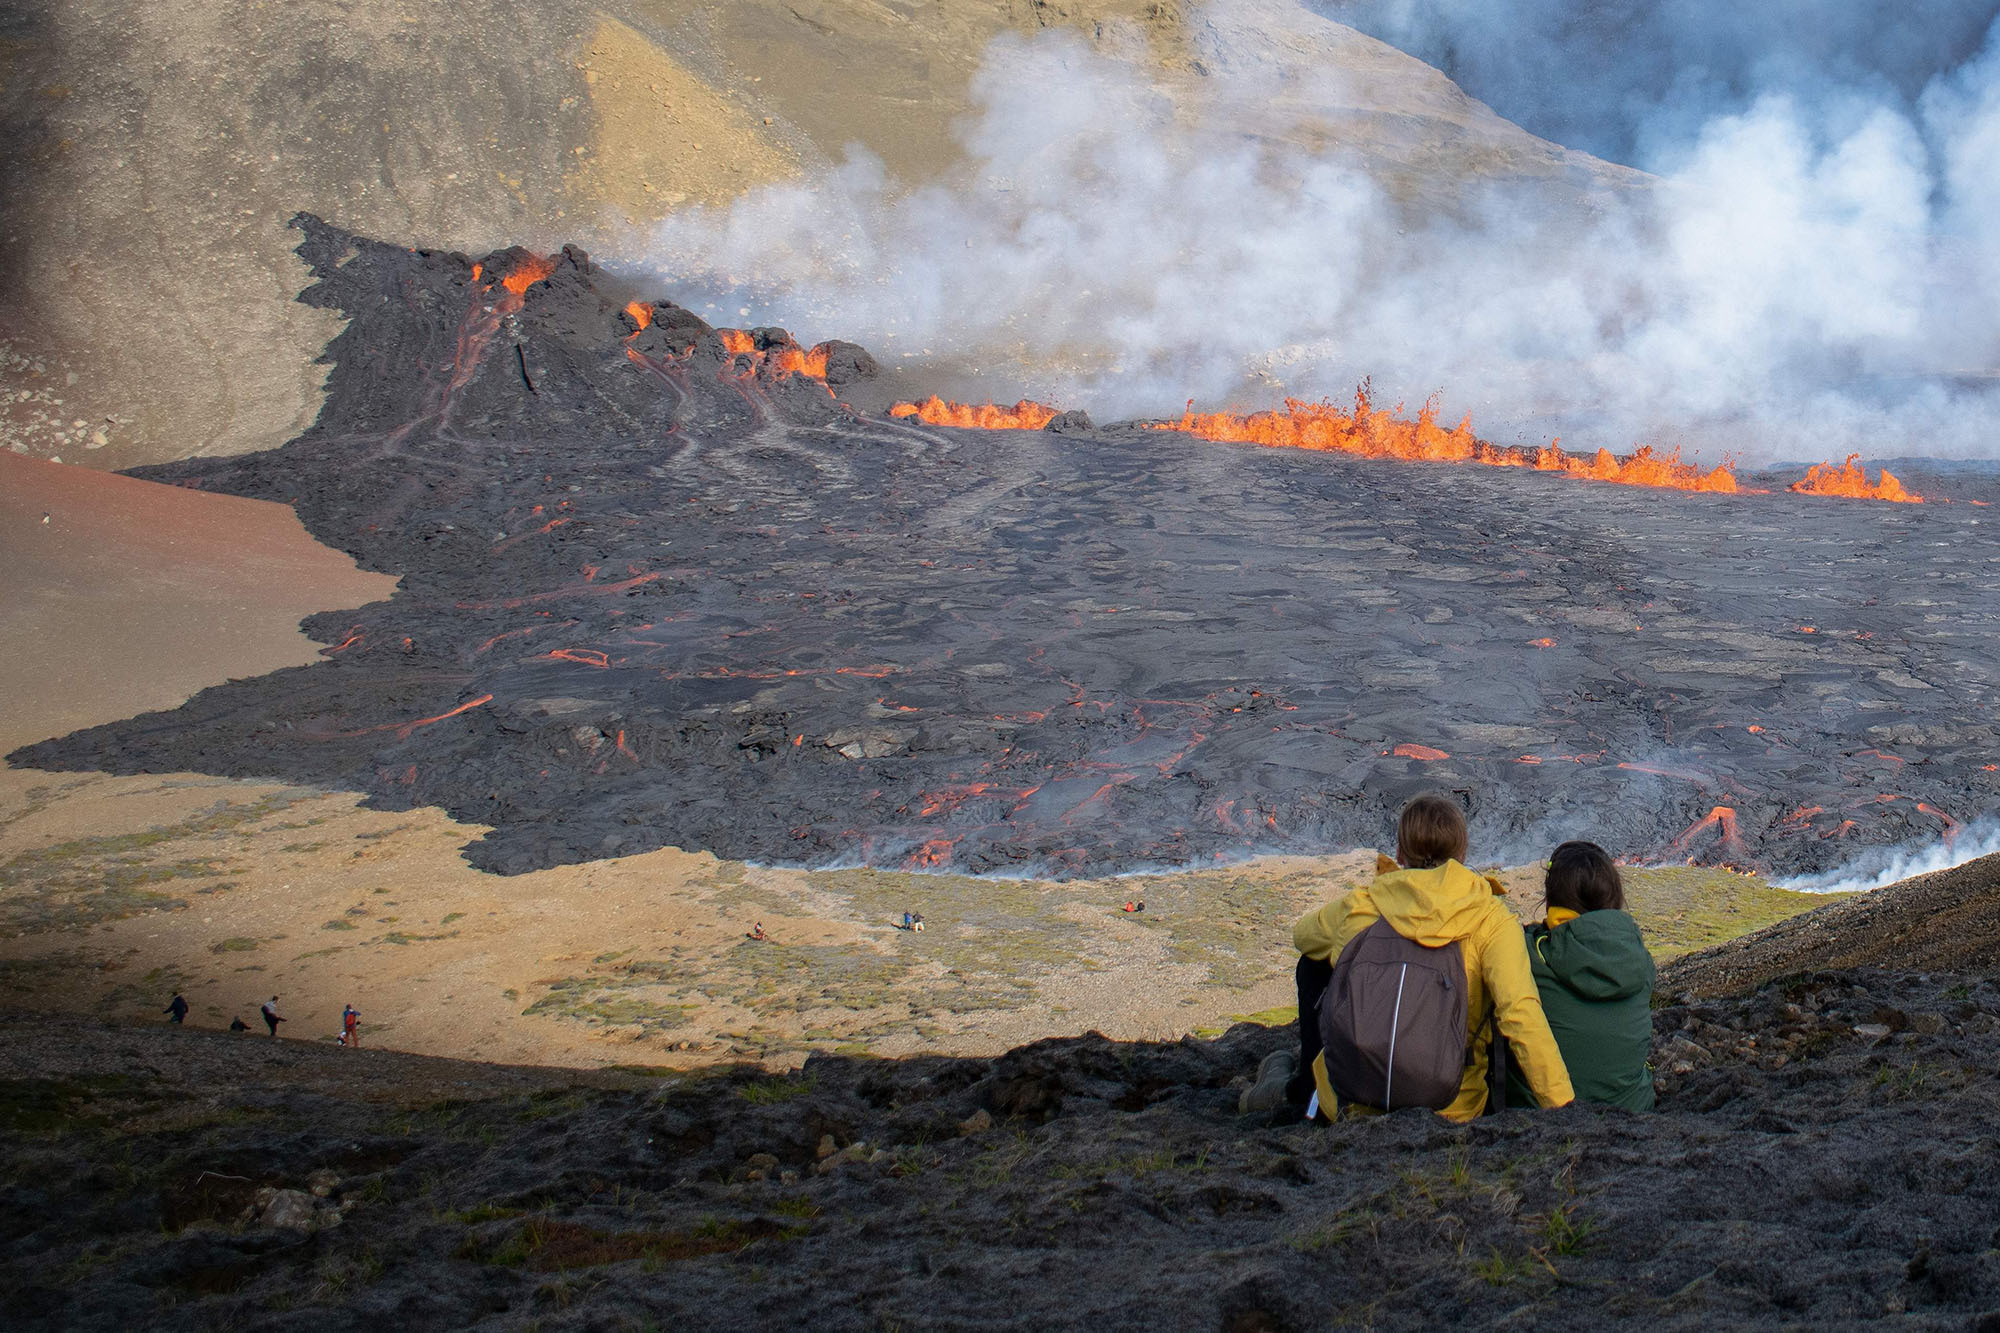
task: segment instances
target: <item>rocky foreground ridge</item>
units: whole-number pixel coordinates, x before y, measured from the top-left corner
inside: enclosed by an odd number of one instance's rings
[[[1989,964],[1948,972],[1851,968],[1780,975],[1752,993],[1701,998],[1686,986],[1719,952],[1668,969],[1654,1017],[1660,1112],[1510,1112],[1461,1128],[1419,1112],[1331,1128],[1273,1127],[1236,1113],[1236,1096],[1261,1055],[1294,1039],[1291,1029],[1240,1024],[1218,1040],[1119,1044],[1094,1036],[1040,1042],[995,1059],[816,1057],[794,1075],[731,1067],[697,1076],[507,1068],[285,1041],[16,1015],[0,1023],[0,1279],[13,1328],[325,1328],[750,1326],[1287,1328],[1518,1323],[1554,1330],[1630,1319],[1664,1327],[1836,1327],[1873,1319],[1911,1328],[2000,1327],[2000,1182],[1994,1176],[2000,981]],[[1877,898],[1919,915],[1925,895],[1960,894],[1969,929],[2000,917],[2000,857]]]

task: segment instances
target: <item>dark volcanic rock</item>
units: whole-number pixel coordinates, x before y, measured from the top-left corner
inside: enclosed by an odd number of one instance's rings
[[[816,1058],[790,1076],[733,1068],[686,1076],[516,1070],[211,1033],[15,1018],[1,1026],[0,1269],[11,1329],[365,1328],[389,1317],[425,1327],[1001,1327],[1125,1329],[1509,1326],[1581,1330],[1628,1322],[1689,1329],[1839,1327],[1899,1316],[1912,1328],[1960,1328],[2000,1305],[1993,1125],[2000,1108],[2000,993],[1991,976],[1847,972],[1797,974],[1748,997],[1669,1004],[1655,1013],[1660,1112],[1514,1110],[1461,1128],[1421,1111],[1327,1127],[1276,1128],[1233,1114],[1238,1089],[1263,1054],[1295,1034],[1244,1024],[1216,1042],[1116,1043],[1094,1036],[1040,1042],[995,1060]],[[249,1205],[285,1191],[309,1229],[272,1230]],[[1909,1016],[1908,1030],[1884,1036],[1870,1020],[1886,1008]],[[1669,1048],[1706,1052],[1681,1073]]]
[[[824,352],[826,359],[825,379],[830,389],[839,392],[859,383],[875,379],[880,373],[879,365],[865,349],[856,344],[841,340],[832,340],[815,349]]]
[[[537,263],[523,251],[468,258],[378,244],[302,218],[316,284],[300,299],[345,312],[320,421],[282,450],[149,469],[156,479],[294,503],[313,534],[404,580],[392,600],[308,621],[328,661],[206,690],[182,708],[24,748],[13,763],[132,772],[188,769],[359,788],[382,807],[434,804],[495,831],[469,851],[477,865],[508,872],[673,844],[746,859],[1073,872],[1383,843],[1394,807],[1424,788],[1462,793],[1482,856],[1539,855],[1559,837],[1591,836],[1632,857],[1661,854],[1803,872],[1842,864],[1861,847],[1924,841],[1995,808],[1996,616],[1990,512],[1964,504],[1878,505],[1777,494],[1697,495],[1588,484],[1511,469],[1377,463],[1340,456],[1218,445],[1129,425],[1050,432],[941,430],[859,413],[830,391],[869,364],[858,348],[826,344],[826,383],[782,330],[722,331],[664,300],[641,323],[582,253],[567,250],[518,298],[494,281]]]
[[[1716,994],[1744,989],[1805,968],[1877,967],[1952,970],[1989,967],[2000,957],[2000,854],[1992,854],[1944,871],[1922,875],[1802,914],[1726,944],[1676,959],[1663,970],[1659,985],[1665,990]],[[1903,1016],[1891,1013],[1876,1019],[1897,1032],[1909,1025]]]

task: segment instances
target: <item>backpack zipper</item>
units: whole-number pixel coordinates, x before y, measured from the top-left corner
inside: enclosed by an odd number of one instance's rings
[[[1396,1001],[1392,1016],[1392,1026],[1388,1056],[1388,1067],[1385,1083],[1384,1101],[1386,1110],[1394,1110],[1392,1097],[1394,1064],[1396,1043],[1400,1022],[1400,1007],[1409,964],[1405,963],[1401,965]]]

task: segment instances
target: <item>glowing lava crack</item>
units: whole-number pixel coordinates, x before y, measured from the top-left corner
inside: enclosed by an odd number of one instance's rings
[[[1624,852],[1810,871],[1845,863],[1860,847],[1934,839],[2000,806],[1993,763],[2000,628],[1992,536],[1970,504],[1836,504],[1770,479],[1752,496],[1688,470],[1702,494],[1582,483],[1600,460],[1523,458],[1504,467],[1396,466],[1315,441],[1397,435],[1480,462],[1471,432],[1294,404],[1300,448],[1227,447],[1184,432],[1263,441],[1254,417],[1100,427],[1026,403],[962,430],[925,404],[897,417],[865,351],[842,342],[803,347],[781,329],[717,330],[671,301],[638,299],[575,252],[467,257],[373,243],[301,218],[316,283],[301,299],[345,312],[320,420],[281,450],[148,469],[159,480],[294,503],[311,532],[403,582],[392,600],[310,620],[323,662],[207,690],[179,709],[47,741],[9,757],[40,768],[215,772],[362,789],[380,807],[435,804],[494,831],[468,851],[477,864],[508,872],[673,844],[759,860],[1073,872],[1379,844],[1394,804],[1422,787],[1464,792],[1486,854],[1535,853],[1557,836],[1592,836]],[[1847,486],[1846,470],[1826,468],[1810,489]]]

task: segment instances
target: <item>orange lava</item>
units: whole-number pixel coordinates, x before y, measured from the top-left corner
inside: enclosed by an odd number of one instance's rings
[[[528,287],[553,275],[557,264],[552,257],[530,256],[501,279],[502,287],[517,296],[524,295]]]
[[[794,346],[776,349],[772,352],[773,364],[780,373],[801,374],[824,381],[827,372],[828,354],[823,346],[808,350]]]
[[[544,655],[550,659],[567,661],[600,669],[608,669],[610,663],[607,656],[602,650],[563,648],[554,650]]]
[[[1040,430],[1059,414],[1058,410],[1029,400],[1022,400],[1009,409],[992,404],[971,405],[948,402],[934,395],[922,403],[900,402],[891,407],[890,415],[900,418],[915,417],[929,425],[967,428]]]
[[[1907,490],[1897,478],[1886,469],[1881,470],[1879,482],[1869,483],[1865,469],[1859,463],[1859,454],[1850,454],[1838,469],[1830,462],[1811,466],[1805,478],[1789,487],[1792,492],[1812,495],[1872,499],[1901,503],[1922,503],[1922,497]]]
[[[755,335],[740,329],[718,328],[715,332],[731,356],[748,356],[780,377],[797,374],[824,381],[828,366],[828,353],[824,344],[808,350],[791,341],[773,342],[760,351]]]
[[[1152,429],[1182,431],[1216,441],[1345,453],[1361,457],[1427,461],[1456,461],[1558,472],[1579,478],[1623,484],[1734,494],[1739,487],[1728,463],[1706,471],[1681,459],[1678,449],[1661,455],[1645,445],[1624,459],[1602,449],[1585,458],[1552,445],[1531,449],[1494,445],[1473,435],[1469,416],[1449,431],[1437,424],[1435,403],[1427,403],[1414,421],[1402,416],[1401,411],[1376,409],[1366,383],[1356,389],[1353,409],[1348,412],[1327,401],[1316,403],[1287,398],[1284,410],[1250,414],[1186,412],[1178,421],[1154,423]]]
[[[908,858],[906,864],[913,868],[934,868],[945,863],[949,857],[956,840],[952,838],[940,838],[926,841]]]
[[[1394,747],[1392,753],[1397,756],[1426,761],[1442,760],[1451,757],[1448,753],[1425,745],[1410,743],[1403,743]]]
[[[652,307],[647,303],[636,300],[625,306],[625,313],[632,318],[641,331],[649,327],[652,321],[653,315]]]
[[[1671,845],[1676,852],[1684,851],[1697,835],[1709,828],[1717,829],[1722,843],[1734,847],[1740,846],[1737,823],[1737,814],[1734,808],[1725,806],[1716,806],[1705,816],[1688,827]]]

